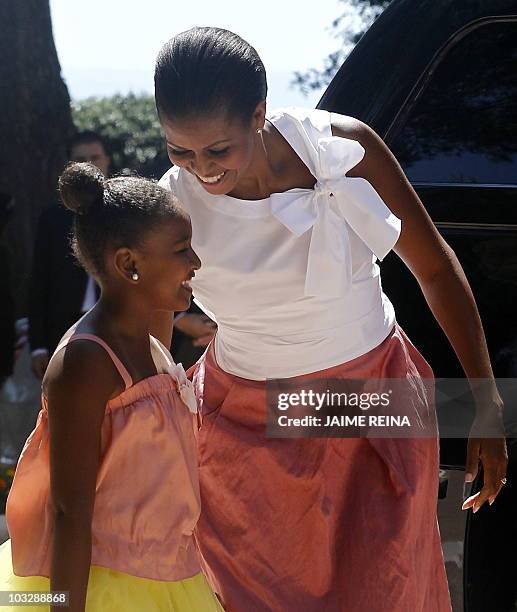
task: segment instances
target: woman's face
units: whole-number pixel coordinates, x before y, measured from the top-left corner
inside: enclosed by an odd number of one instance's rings
[[[191,247],[191,225],[189,219],[175,217],[163,221],[157,228],[150,231],[139,252],[138,263],[139,289],[146,298],[151,300],[152,309],[161,310],[179,311],[186,310],[190,305],[192,291],[189,282],[201,265],[200,259]]]
[[[265,103],[261,103],[246,126],[240,119],[227,120],[224,114],[213,116],[175,120],[162,116],[161,121],[166,139],[168,154],[172,163],[183,168],[194,176],[202,187],[209,193],[216,195],[226,194],[232,191],[251,165],[257,140],[257,129],[264,126]]]

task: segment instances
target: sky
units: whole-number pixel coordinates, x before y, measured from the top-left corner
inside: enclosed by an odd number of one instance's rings
[[[132,91],[152,93],[154,61],[161,45],[174,35],[193,26],[218,26],[234,31],[255,47],[264,62],[268,76],[270,108],[289,105],[315,106],[322,92],[313,92],[306,97],[297,90],[290,87],[294,72],[322,66],[323,59],[340,45],[339,41],[333,38],[330,28],[332,21],[344,11],[344,2],[339,0],[192,0],[50,0],[54,37],[63,74],[73,100],[95,95],[104,96]]]

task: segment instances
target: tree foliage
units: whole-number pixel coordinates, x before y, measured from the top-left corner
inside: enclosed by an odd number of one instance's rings
[[[93,130],[99,133],[105,141],[108,151],[112,158],[114,172],[136,171],[147,176],[159,176],[170,164],[167,158],[164,142],[157,115],[153,96],[144,94],[138,95],[131,93],[127,95],[117,95],[102,98],[94,97],[72,102],[72,111],[74,122],[78,130]]]
[[[336,51],[328,55],[323,61],[323,68],[311,68],[303,72],[296,71],[291,84],[305,94],[312,90],[320,89],[327,86],[351,50],[375,20],[390,3],[392,0],[339,0],[346,6],[341,15],[334,19],[329,29],[334,37],[338,42],[338,47]]]

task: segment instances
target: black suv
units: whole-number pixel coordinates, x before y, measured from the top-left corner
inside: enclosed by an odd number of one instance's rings
[[[395,0],[362,38],[337,73],[317,107],[359,118],[377,131],[397,157],[440,232],[455,251],[471,284],[483,321],[495,374],[500,378],[517,377],[517,0]],[[509,433],[508,483],[492,507],[483,507],[474,517],[469,510],[465,538],[464,563],[464,599],[467,612],[504,612],[517,609],[517,560],[514,555],[517,542],[517,447]],[[453,378],[464,376],[460,365],[445,336],[434,319],[414,278],[396,256],[391,253],[382,264],[383,288],[395,305],[398,321],[430,363],[437,377]],[[441,439],[441,463],[443,468],[464,470],[466,439]],[[482,473],[472,489],[480,490]],[[514,413],[517,406],[506,406]]]

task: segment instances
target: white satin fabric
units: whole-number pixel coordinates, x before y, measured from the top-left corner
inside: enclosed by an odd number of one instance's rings
[[[151,335],[151,349],[155,348],[153,359],[158,370],[159,371],[168,373],[174,380],[176,388],[181,400],[189,409],[191,413],[195,414],[199,411],[192,381],[187,378],[185,370],[182,363],[175,363],[168,349],[155,337]]]
[[[289,107],[276,112],[268,118],[317,179],[314,189],[296,188],[255,201],[208,194],[190,173],[174,166],[159,183],[174,193],[191,217],[193,233],[192,243],[203,264],[192,283],[197,303],[218,323],[219,329],[215,341],[215,352],[219,366],[227,372],[248,379],[286,378],[314,372],[346,362],[371,350],[386,338],[395,323],[394,308],[382,289],[377,259],[382,260],[395,244],[401,231],[401,222],[389,209],[369,182],[361,178],[346,177],[346,173],[361,161],[366,151],[357,141],[332,136],[330,112]]]
[[[313,159],[317,181],[311,194],[302,189],[300,193],[287,192],[271,194],[271,210],[277,219],[299,237],[312,227],[304,294],[311,295],[341,296],[349,292],[352,281],[352,263],[349,227],[362,239],[379,260],[383,259],[397,240],[401,230],[401,222],[389,209],[369,182],[361,178],[345,177],[346,173],[361,161],[365,153],[364,148],[358,142],[337,137],[327,137],[319,139]]]

